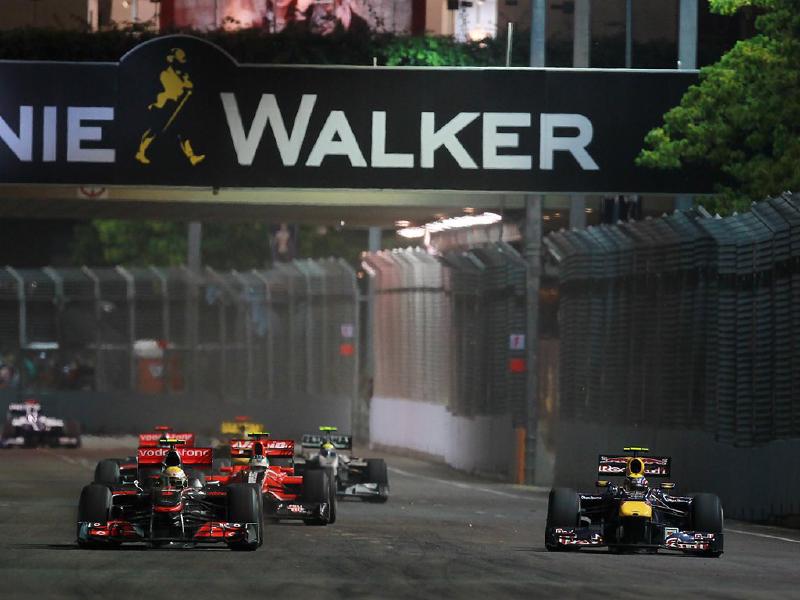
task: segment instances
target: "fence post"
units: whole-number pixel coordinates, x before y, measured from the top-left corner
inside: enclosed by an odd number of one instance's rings
[[[17,296],[19,307],[19,346],[17,355],[19,376],[18,393],[22,392],[24,385],[24,379],[23,350],[27,345],[27,312],[25,290],[24,280],[13,267],[7,265],[6,270],[13,278],[17,285]]]
[[[63,356],[64,341],[62,338],[62,328],[61,330],[62,320],[61,315],[65,302],[63,278],[56,270],[48,266],[41,269],[54,283],[55,295],[55,301],[56,317],[55,322],[56,334],[56,338],[58,345],[58,352],[61,357],[63,361]]]
[[[162,294],[162,338],[164,343],[162,364],[164,381],[165,383],[163,387],[164,393],[169,393],[171,387],[172,379],[171,358],[169,350],[170,337],[169,316],[169,298],[168,293],[167,278],[160,269],[154,266],[150,266],[149,270],[156,276],[160,283]]]
[[[259,280],[263,282],[265,289],[265,303],[268,307],[267,318],[267,360],[269,372],[267,390],[271,402],[274,398],[275,360],[274,359],[275,354],[274,349],[274,328],[270,318],[270,314],[274,313],[271,289],[268,278],[255,269],[251,271]]]
[[[524,241],[525,257],[527,265],[526,290],[526,338],[527,342],[526,359],[527,384],[526,389],[526,425],[525,472],[526,482],[530,484],[535,483],[536,471],[536,446],[538,442],[538,404],[539,400],[538,385],[538,323],[541,245],[542,231],[541,227],[542,205],[543,196],[530,194],[525,197],[526,216]]]
[[[101,386],[98,379],[103,371],[101,367],[102,360],[101,343],[100,310],[101,312],[100,301],[100,284],[99,279],[89,267],[83,266],[81,270],[93,283],[94,295],[95,327],[95,359],[94,386],[96,390],[102,390],[103,386]]]
[[[244,304],[244,324],[245,346],[247,370],[246,376],[245,395],[246,402],[249,403],[254,400],[254,387],[253,382],[255,374],[254,372],[252,324],[249,312],[250,306],[247,292],[251,286],[245,277],[236,270],[232,270],[233,277],[239,282],[242,287],[242,293],[239,298]]]
[[[126,280],[126,296],[128,301],[129,315],[129,329],[128,333],[129,337],[129,389],[132,390],[136,389],[136,359],[134,351],[135,339],[135,288],[133,275],[122,266],[118,266],[114,269]]]

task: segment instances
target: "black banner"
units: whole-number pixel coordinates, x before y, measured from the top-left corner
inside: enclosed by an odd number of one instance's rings
[[[63,183],[71,184],[225,187],[458,190],[541,192],[709,192],[708,176],[687,170],[666,172],[637,168],[634,163],[646,134],[697,78],[696,74],[667,71],[388,68],[239,65],[219,48],[192,36],[168,36],[142,44],[115,64],[39,62],[0,62],[0,183]]]

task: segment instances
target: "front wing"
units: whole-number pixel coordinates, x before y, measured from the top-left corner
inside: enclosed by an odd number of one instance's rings
[[[653,544],[644,545],[638,544],[629,546],[633,548],[657,548],[699,553],[721,553],[723,549],[724,534],[692,531],[682,531],[677,528],[665,527],[663,539]],[[547,531],[548,542],[553,546],[559,548],[604,547],[609,546],[619,547],[624,545],[612,540],[606,540],[597,528],[589,527],[582,527],[578,528],[554,528]]]
[[[76,448],[80,446],[80,438],[71,436],[55,436],[45,433],[37,439],[36,446],[51,446],[72,448]],[[25,447],[30,442],[23,436],[14,436],[16,437],[0,438],[0,448]]]
[[[381,496],[382,492],[378,483],[356,483],[337,488],[337,496],[342,497],[376,497]],[[386,487],[384,491],[385,494]]]
[[[329,520],[331,507],[329,503],[307,503],[295,500],[288,500],[284,501],[278,500],[272,501],[265,499],[264,505],[266,517],[282,519],[289,519],[310,520],[314,519]]]
[[[205,523],[197,529],[188,533],[185,537],[178,536],[168,537],[151,537],[139,526],[123,520],[113,520],[106,523],[78,522],[78,543],[105,543],[112,545],[123,543],[144,542],[222,543],[256,543],[258,539],[258,523],[238,523],[218,521],[212,521]]]

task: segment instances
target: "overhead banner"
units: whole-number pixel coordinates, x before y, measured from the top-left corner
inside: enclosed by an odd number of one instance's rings
[[[48,183],[90,185],[192,186],[196,187],[466,190],[512,192],[704,192],[710,189],[707,175],[691,171],[655,171],[634,166],[645,135],[697,80],[696,74],[671,71],[332,67],[239,65],[220,48],[193,36],[167,36],[144,43],[114,63],[0,62],[0,183]]]

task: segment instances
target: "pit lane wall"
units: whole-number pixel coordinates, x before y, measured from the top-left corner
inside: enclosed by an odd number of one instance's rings
[[[374,389],[368,412],[371,445],[433,458],[461,470],[509,479],[514,469],[515,429],[525,422],[525,383],[524,346],[509,344],[509,335],[524,332],[524,297],[525,265],[518,253],[506,243],[494,242],[467,249],[444,250],[436,257],[421,249],[392,250],[369,254],[363,258],[370,269],[375,304],[371,326],[374,342]]]
[[[370,419],[371,442],[375,446],[394,450],[407,451],[440,461],[460,470],[487,475],[508,477],[513,460],[513,431],[510,414],[468,417],[453,415],[444,405],[408,399],[373,397],[371,402]]]
[[[757,448],[743,448],[715,441],[713,436],[705,432],[647,427],[624,427],[574,421],[562,421],[557,428],[555,485],[593,492],[597,469],[597,458],[600,453],[619,453],[625,445],[645,445],[655,454],[672,456],[672,474],[670,480],[677,483],[676,494],[687,495],[698,492],[708,492],[720,495],[726,517],[744,520],[773,522],[800,525],[800,444],[800,439],[778,440]]]

